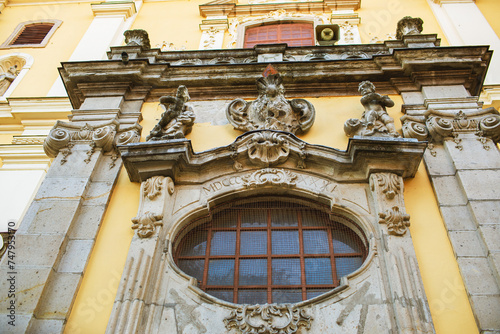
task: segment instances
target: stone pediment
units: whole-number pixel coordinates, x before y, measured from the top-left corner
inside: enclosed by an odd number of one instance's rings
[[[120,153],[130,178],[133,182],[141,182],[153,176],[169,176],[177,183],[203,182],[215,176],[226,175],[237,172],[269,167],[303,170],[313,174],[322,175],[338,181],[360,182],[368,180],[370,173],[381,171],[392,172],[405,178],[414,176],[420,163],[427,143],[409,139],[401,139],[373,138],[369,139],[351,138],[347,150],[343,151],[319,145],[308,144],[290,133],[270,130],[257,130],[248,132],[240,136],[230,145],[198,153],[194,152],[190,141],[185,139],[137,143],[119,147]]]

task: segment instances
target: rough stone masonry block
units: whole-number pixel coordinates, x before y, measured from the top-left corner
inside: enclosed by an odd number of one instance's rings
[[[483,145],[475,135],[474,138],[464,138],[461,142],[462,150],[456,148],[456,144],[451,140],[446,140],[444,144],[449,154],[453,160],[456,169],[460,170],[467,169],[465,170],[478,169],[500,169],[500,155],[493,142],[489,139],[489,146],[492,147],[488,150],[484,149]]]
[[[436,145],[433,149],[435,155],[434,157],[429,149],[424,152],[424,156],[425,164],[427,171],[430,176],[454,176],[456,172],[454,165],[448,153],[442,145]]]
[[[465,231],[463,230],[475,231],[477,227],[473,219],[467,206],[461,205],[463,206],[444,206],[440,207],[441,213],[445,223],[448,231]]]
[[[41,234],[43,233],[66,234],[75,214],[80,206],[80,199],[77,200],[59,201],[46,200],[34,201],[31,205],[23,219],[18,233]]]
[[[477,225],[490,224],[500,224],[500,201],[469,201],[469,206],[473,215],[475,217]]]
[[[71,149],[71,154],[65,157],[61,154],[58,154],[51,166],[46,176],[47,178],[58,177],[68,177],[72,178],[75,177],[90,176],[98,160],[102,153],[100,148],[96,148],[94,153],[91,156],[90,160],[87,164],[84,160],[88,159],[88,153],[91,147],[87,144],[77,144]],[[65,163],[61,164],[62,159],[66,159]]]
[[[2,323],[2,331],[3,329],[6,333],[13,334],[25,334],[27,330],[29,323],[32,318],[32,314],[20,314],[16,312],[15,321],[15,326],[8,325],[7,323]],[[7,319],[5,314],[0,314],[1,317],[5,317],[5,319]]]
[[[64,236],[59,234],[45,235],[36,235],[16,234],[15,238],[16,246],[15,252],[16,258],[15,260],[16,266],[22,266],[45,267],[52,268],[59,253],[59,251],[64,240]],[[4,259],[1,264],[7,264]]]
[[[478,235],[477,231],[450,231],[449,236],[455,253],[457,257],[469,256],[476,257],[486,257],[487,254],[481,241]]]
[[[500,291],[497,285],[496,280],[490,266],[487,258],[482,258],[462,257],[457,260],[469,294],[500,294]]]
[[[499,251],[500,253],[500,224],[496,224],[498,225],[483,225],[479,227],[479,229],[482,234],[483,240],[485,241],[488,251]]]
[[[29,334],[54,333],[62,333],[64,322],[63,320],[44,320],[33,318],[26,333]]]
[[[500,170],[483,170],[479,171],[475,170],[473,171],[458,171],[457,174],[461,184],[466,193],[467,198],[470,200],[494,200],[500,198],[500,189],[499,185],[500,175]]]
[[[45,178],[35,198],[35,200],[47,199],[56,201],[65,200],[79,200],[84,195],[85,191],[88,186],[90,182],[88,178],[57,178]]]
[[[35,317],[38,319],[57,319],[64,320],[68,315],[77,290],[81,280],[81,274],[63,273],[59,273],[53,272],[46,285],[43,297],[35,312]]]
[[[42,293],[44,285],[48,278],[49,274],[52,270],[51,268],[32,268],[16,267],[16,275],[9,274],[10,271],[5,265],[0,270],[0,292],[8,291],[10,287],[10,282],[6,280],[14,275],[15,279],[16,301],[16,313],[20,313],[31,314],[35,308]],[[4,318],[3,314],[7,312],[7,305],[9,302],[8,295],[4,293],[0,298],[0,318]]]
[[[488,295],[484,296],[480,295],[472,296],[471,297],[472,304],[475,311],[475,316],[479,323],[479,327],[483,330],[496,330],[497,334],[500,329],[500,295]]]
[[[106,207],[103,205],[97,206],[91,205],[93,206],[82,205],[74,223],[72,225],[68,235],[70,239],[94,239],[96,236],[104,214]]]
[[[122,166],[122,160],[118,157],[113,163],[112,157],[110,153],[106,154],[102,154],[100,159],[98,163],[91,176],[92,182],[100,182],[98,181],[107,182],[114,182]],[[114,162],[114,166],[112,168],[111,166]]]
[[[67,245],[64,255],[63,255],[58,267],[58,272],[79,273],[83,272],[93,246],[95,240],[91,239],[89,240],[70,240]]]
[[[109,201],[114,182],[92,182],[88,187],[86,192],[84,196],[84,205],[106,205]]]
[[[439,177],[435,176],[437,177],[432,177],[432,181],[434,189],[436,193],[438,201],[440,206],[444,206],[465,205],[467,201],[463,194],[463,191],[457,180],[455,176],[449,176]]]

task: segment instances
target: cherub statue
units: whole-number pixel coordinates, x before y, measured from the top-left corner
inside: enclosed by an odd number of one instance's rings
[[[190,98],[187,88],[183,85],[178,87],[176,96],[164,96],[160,98],[160,103],[165,110],[162,114],[159,122],[152,130],[145,140],[158,140],[178,138],[184,138],[192,129],[194,123],[195,115],[191,107],[186,105],[186,103]]]
[[[386,95],[383,96],[375,92],[375,87],[370,81],[364,81],[359,84],[359,92],[363,95],[360,101],[365,109],[361,119],[349,119],[344,126],[345,133],[349,136],[359,135],[362,136],[381,136],[400,137],[400,134],[396,130],[394,123],[394,119],[387,114],[386,107],[394,107],[394,102]]]
[[[0,96],[4,95],[7,90],[11,84],[15,79],[17,76],[17,65],[15,65],[10,67],[8,71],[2,74],[0,74]]]

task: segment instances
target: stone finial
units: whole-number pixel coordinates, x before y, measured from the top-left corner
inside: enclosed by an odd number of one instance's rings
[[[365,109],[361,119],[350,119],[345,122],[344,126],[344,130],[347,136],[351,137],[356,135],[363,136],[392,137],[400,137],[400,134],[396,131],[393,118],[389,116],[386,110],[386,107],[394,107],[394,102],[386,95],[383,96],[375,92],[375,87],[370,81],[362,81],[359,86],[359,92],[363,95],[360,101]]]
[[[289,132],[294,134],[298,132],[305,132],[311,127],[314,122],[315,116],[315,109],[311,103],[303,99],[299,99],[287,100],[284,95],[283,79],[278,72],[258,79],[256,83],[259,95],[255,101],[249,102],[239,99],[233,100],[228,106],[226,110],[226,116],[231,124],[237,129],[243,131],[247,131],[263,129],[277,130]]]
[[[413,18],[409,16],[406,16],[399,21],[397,25],[396,37],[397,39],[401,39],[406,35],[416,35],[421,33],[423,29],[423,20],[420,18]]]
[[[133,30],[126,30],[124,33],[125,38],[125,42],[127,46],[140,46],[144,49],[149,49],[151,48],[148,34],[145,30],[139,29],[135,29]]]
[[[161,116],[160,120],[150,133],[146,140],[159,140],[179,138],[184,138],[191,130],[195,119],[195,115],[191,107],[186,105],[186,103],[190,98],[187,88],[183,85],[178,87],[176,96],[164,96],[160,98],[160,103],[165,110],[165,111]]]

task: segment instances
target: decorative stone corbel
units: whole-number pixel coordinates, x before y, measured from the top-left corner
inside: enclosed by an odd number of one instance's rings
[[[165,111],[161,116],[161,118],[157,125],[152,129],[146,140],[162,140],[178,138],[184,138],[191,130],[195,119],[195,115],[191,107],[186,105],[186,103],[190,98],[187,88],[182,85],[178,87],[176,96],[164,96],[160,98],[160,103]]]
[[[145,50],[147,50],[151,48],[150,42],[148,34],[145,30],[141,29],[135,29],[131,30],[126,30],[124,33],[125,38],[125,42],[127,46],[140,46]]]
[[[375,202],[380,224],[385,224],[389,234],[400,236],[405,234],[410,224],[409,222],[410,216],[404,211],[403,186],[403,182],[401,177],[392,173],[374,173],[370,175],[370,185]]]
[[[364,81],[359,84],[359,92],[363,95],[360,101],[365,109],[361,119],[354,119],[352,118],[346,121],[344,125],[344,130],[347,136],[380,137],[400,137],[400,134],[396,131],[393,118],[389,116],[386,110],[386,107],[394,107],[394,102],[386,95],[383,96],[375,92],[375,87],[370,81]]]
[[[237,130],[246,131],[261,129],[279,130],[289,132],[294,134],[298,132],[307,132],[314,122],[315,116],[315,109],[311,103],[303,99],[286,100],[284,93],[283,80],[279,73],[272,69],[277,74],[271,74],[266,77],[259,78],[256,83],[259,94],[258,98],[254,101],[248,102],[242,99],[237,99],[230,102],[226,110],[226,116],[229,121]]]
[[[312,317],[307,315],[304,310],[291,304],[266,304],[264,305],[244,305],[231,312],[230,316],[224,319],[224,323],[228,331],[234,328],[243,334],[268,333],[274,333],[293,334],[299,332],[299,327],[303,327],[306,329],[310,329]]]
[[[409,16],[406,16],[399,21],[397,25],[396,37],[397,39],[401,39],[406,35],[415,35],[420,34],[423,30],[423,20],[420,18],[413,18]]]

